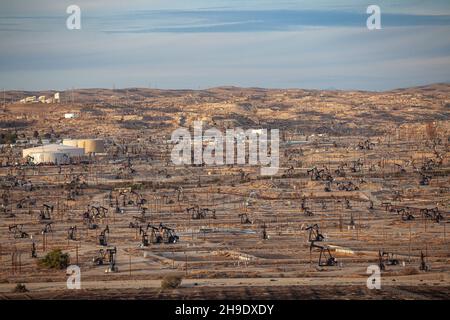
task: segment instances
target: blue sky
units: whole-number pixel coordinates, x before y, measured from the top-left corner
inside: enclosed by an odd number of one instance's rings
[[[88,0],[16,0],[8,3],[0,2],[0,88],[32,90],[103,87],[205,88],[224,85],[251,87],[384,90],[440,82],[450,82],[450,1],[391,0],[387,1],[340,1],[318,0],[305,1],[231,0],[164,0],[158,1]],[[82,30],[72,31],[66,29],[66,7],[71,4],[80,5],[82,12]],[[371,4],[380,5],[382,12],[382,30],[369,31],[366,27],[366,7]]]

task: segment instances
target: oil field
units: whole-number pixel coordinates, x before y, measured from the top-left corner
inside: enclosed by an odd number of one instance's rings
[[[450,229],[448,225],[450,202],[450,84],[434,85],[381,92],[219,87],[206,90],[108,89],[85,89],[57,92],[5,91],[0,112],[0,299],[99,299],[110,298],[139,299],[206,299],[448,299],[450,292]],[[171,133],[181,127],[192,128],[194,121],[202,121],[204,129],[251,128],[279,129],[279,170],[275,176],[262,176],[257,165],[175,165],[171,160]],[[368,289],[368,266],[377,266],[381,272],[381,289]],[[68,266],[79,266],[81,290],[68,289]]]

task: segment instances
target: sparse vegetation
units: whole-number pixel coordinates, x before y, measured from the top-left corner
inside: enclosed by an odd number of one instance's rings
[[[50,252],[43,258],[39,260],[38,265],[41,267],[53,269],[62,269],[66,268],[69,264],[70,258],[69,254],[65,253],[64,253],[59,249],[55,249]]]
[[[178,288],[181,284],[182,282],[182,278],[181,276],[173,275],[168,275],[164,277],[161,282],[161,289],[174,289]]]
[[[13,132],[7,132],[5,133],[0,133],[0,144],[14,144],[18,138],[17,133]]]
[[[29,291],[24,284],[20,283],[19,282],[13,290],[14,293],[22,293],[29,292]]]

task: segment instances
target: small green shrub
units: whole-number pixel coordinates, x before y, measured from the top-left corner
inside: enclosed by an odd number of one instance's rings
[[[19,282],[13,290],[14,293],[24,293],[29,291],[24,284],[20,283]]]
[[[180,276],[172,275],[168,275],[163,278],[161,282],[161,288],[164,289],[173,289],[177,288],[181,285],[182,281],[182,277]]]
[[[56,269],[62,269],[66,268],[69,264],[70,258],[69,254],[65,253],[64,253],[59,249],[55,249],[48,253],[46,256],[39,260],[38,264],[42,267]]]

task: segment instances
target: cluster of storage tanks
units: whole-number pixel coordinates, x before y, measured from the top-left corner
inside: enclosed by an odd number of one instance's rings
[[[105,152],[105,147],[103,139],[65,139],[62,144],[50,144],[23,150],[23,158],[29,158],[29,160],[36,164],[42,163],[61,164],[66,164],[70,163],[70,160],[74,158],[79,158],[87,154],[99,154]]]
[[[86,154],[99,153],[104,153],[105,151],[104,141],[101,139],[64,139],[63,141],[63,145],[81,148],[84,149],[84,150]]]

